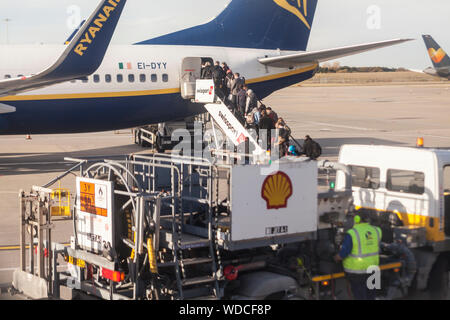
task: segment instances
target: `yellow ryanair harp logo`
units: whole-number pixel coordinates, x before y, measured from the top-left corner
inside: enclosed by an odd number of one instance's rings
[[[308,3],[307,5],[308,0],[295,0],[297,6],[293,5],[288,2],[288,0],[273,0],[277,5],[281,7],[290,12],[299,18],[305,25],[308,29],[312,29],[310,25],[306,19],[308,12]]]

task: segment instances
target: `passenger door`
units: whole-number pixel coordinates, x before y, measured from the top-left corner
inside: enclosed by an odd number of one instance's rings
[[[196,80],[201,78],[202,65],[206,62],[210,62],[211,65],[213,65],[213,59],[209,57],[187,57],[182,60],[180,78],[181,94],[183,99],[194,99],[195,95]]]

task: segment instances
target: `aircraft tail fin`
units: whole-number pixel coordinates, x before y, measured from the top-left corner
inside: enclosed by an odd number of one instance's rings
[[[450,59],[446,52],[445,52],[433,38],[432,36],[428,35],[423,35],[423,38],[429,54],[434,66],[436,69],[450,66]]]
[[[84,24],[86,21],[87,20],[83,20],[80,24],[73,32],[69,37],[64,43],[66,45],[68,45],[72,40]]]
[[[138,45],[186,45],[205,46],[228,47],[281,50],[305,51],[307,47],[317,5],[318,0],[232,0],[226,8],[214,19],[208,23],[165,35],[138,43]]]

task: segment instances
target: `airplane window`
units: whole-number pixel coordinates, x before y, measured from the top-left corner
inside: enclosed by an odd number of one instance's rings
[[[144,74],[140,74],[140,82],[145,82],[146,80],[146,75]]]
[[[123,81],[123,75],[119,74],[117,76],[117,81],[118,83],[122,83]]]
[[[128,80],[131,84],[132,83],[135,81],[135,77],[134,74],[129,74],[128,76]]]
[[[99,83],[100,81],[100,76],[97,74],[93,76],[93,79],[95,83]]]
[[[4,78],[6,79],[10,79],[11,77],[11,75],[5,75]]]
[[[112,81],[112,78],[110,74],[106,74],[105,76],[105,80],[108,84],[109,83]]]
[[[157,75],[156,74],[152,74],[151,77],[151,81],[153,82],[157,82]]]
[[[162,77],[162,81],[164,82],[168,82],[169,79],[168,74],[163,74]]]

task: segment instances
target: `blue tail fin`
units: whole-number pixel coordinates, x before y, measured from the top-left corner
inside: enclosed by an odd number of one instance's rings
[[[230,47],[302,51],[306,50],[312,26],[318,0],[232,0],[222,13],[215,19],[208,23],[162,36],[138,43],[140,45],[186,45]]]
[[[432,36],[428,35],[423,35],[423,38],[429,54],[435,68],[447,67],[450,66],[450,59],[448,55],[446,53],[433,38]]]

